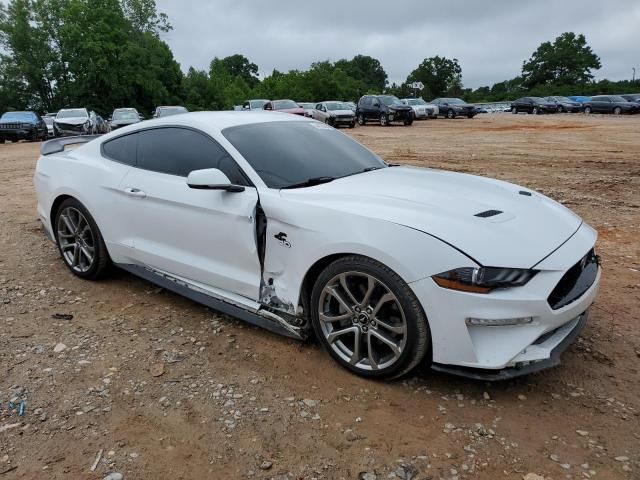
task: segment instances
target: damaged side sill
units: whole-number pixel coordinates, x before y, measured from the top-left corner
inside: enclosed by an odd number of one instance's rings
[[[261,308],[255,309],[237,303],[233,303],[229,300],[216,295],[186,281],[158,270],[133,264],[115,264],[120,268],[166,289],[223,313],[284,336],[300,340],[304,339],[301,329],[290,324],[284,319],[273,312]]]

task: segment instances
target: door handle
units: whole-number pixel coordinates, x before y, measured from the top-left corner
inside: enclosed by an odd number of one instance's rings
[[[125,194],[135,197],[141,198],[145,198],[146,197],[146,193],[136,188],[129,187],[125,187],[123,190]]]

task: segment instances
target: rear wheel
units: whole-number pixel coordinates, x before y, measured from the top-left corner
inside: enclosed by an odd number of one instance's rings
[[[5,144],[5,140],[4,138],[0,138],[0,144]]]
[[[54,224],[56,243],[67,267],[77,276],[87,279],[97,279],[103,275],[110,262],[109,256],[102,236],[94,220],[85,207],[77,200],[70,198],[62,202],[56,213]]]
[[[563,113],[564,111],[564,109],[562,105],[558,105],[557,110],[558,113]]]
[[[511,108],[511,113],[515,114],[519,113],[517,111],[517,108],[514,106],[512,107]]]
[[[353,121],[349,124],[349,128],[351,128],[351,129],[355,127],[355,121]]]
[[[313,288],[311,299],[311,318],[316,335],[324,347],[339,364],[351,371],[362,376],[376,378],[395,378],[408,372],[424,358],[430,346],[430,338],[427,321],[419,302],[407,284],[391,269],[370,258],[358,256],[342,257],[330,264],[319,276]]]
[[[539,114],[539,110],[538,107],[533,107],[532,111],[531,109],[531,114],[532,114],[536,115]]]
[[[584,108],[584,113],[587,114],[591,114],[592,112],[592,111],[591,107],[588,106]]]

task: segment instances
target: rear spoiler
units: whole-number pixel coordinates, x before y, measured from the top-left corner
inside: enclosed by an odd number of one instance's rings
[[[57,138],[50,140],[44,142],[41,146],[40,151],[42,155],[47,155],[55,153],[63,152],[65,150],[65,146],[74,144],[78,144],[87,143],[93,140],[102,136],[103,135],[84,135],[82,136],[76,136]]]

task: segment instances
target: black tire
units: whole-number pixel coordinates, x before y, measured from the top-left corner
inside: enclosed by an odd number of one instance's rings
[[[514,106],[512,107],[511,108],[511,112],[512,114],[516,114],[518,113],[517,109],[518,108]]]
[[[388,117],[386,113],[381,113],[379,121],[381,126],[389,126],[390,124]]]
[[[563,109],[562,105],[558,105],[557,109],[557,113],[563,113],[564,111],[564,107]]]
[[[5,140],[4,138],[0,138],[0,144],[5,144]]]
[[[619,115],[623,112],[622,111],[621,107],[618,106],[613,109],[613,114],[615,115]]]
[[[405,126],[411,126],[413,124],[414,120],[412,117],[411,119],[405,120],[404,123]]]
[[[530,114],[534,114],[535,115],[539,114],[539,110],[538,107],[533,107],[531,111],[530,110]]]
[[[361,126],[362,126],[366,124],[366,120],[363,114],[361,113],[360,112],[357,116],[357,123]]]
[[[316,335],[322,345],[339,364],[348,370],[363,377],[379,379],[397,378],[407,373],[420,363],[430,351],[431,342],[428,321],[420,304],[412,290],[394,271],[382,264],[368,257],[355,255],[340,258],[326,267],[318,277],[312,289],[310,311],[312,324]],[[392,306],[400,305],[406,326],[404,346],[393,362],[385,368],[371,369],[361,368],[353,365],[339,355],[332,347],[322,330],[320,319],[320,303],[324,288],[339,275],[347,272],[351,274],[358,273],[372,277],[396,297],[397,303]],[[376,326],[371,324],[370,329]]]
[[[455,119],[456,115],[454,110],[453,109],[449,109],[446,113],[446,118],[449,119]]]
[[[584,113],[588,115],[592,113],[592,108],[589,106],[588,106],[584,108]]]
[[[68,198],[61,203],[55,214],[54,221],[52,226],[57,246],[65,264],[73,274],[81,278],[91,280],[96,280],[102,277],[106,272],[111,262],[104,240],[98,227],[94,219],[85,207],[77,200],[73,198]],[[94,250],[94,254],[93,259],[87,267],[86,271],[80,271],[71,264],[63,251],[62,240],[59,234],[59,225],[61,221],[60,216],[69,209],[80,212],[84,217],[90,230],[92,240],[91,244]],[[78,240],[78,236],[76,236],[76,243]]]
[[[470,119],[473,119],[475,115],[471,114],[466,116]]]
[[[351,129],[355,128],[356,123],[357,122],[353,121],[349,124],[349,128]]]

